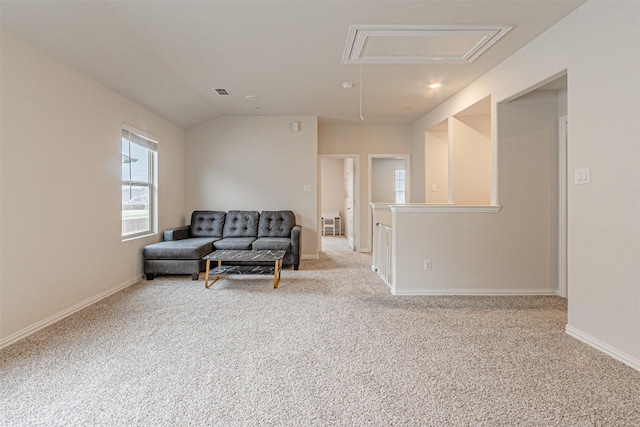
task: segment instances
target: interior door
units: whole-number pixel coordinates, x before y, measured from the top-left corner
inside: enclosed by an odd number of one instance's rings
[[[356,250],[355,214],[355,163],[353,158],[345,158],[344,163],[345,195],[346,227],[346,233],[348,240],[349,247],[353,250]]]

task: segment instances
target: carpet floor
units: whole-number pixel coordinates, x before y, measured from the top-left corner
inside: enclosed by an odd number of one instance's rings
[[[233,276],[222,279],[210,289],[184,275],[140,282],[5,349],[0,352],[0,425],[5,426],[526,426],[640,426],[640,373],[565,334],[566,300],[558,297],[392,296],[386,286],[370,269],[371,255],[348,251],[344,238],[326,238],[320,260],[304,260],[299,271],[284,270],[278,290],[268,276]]]

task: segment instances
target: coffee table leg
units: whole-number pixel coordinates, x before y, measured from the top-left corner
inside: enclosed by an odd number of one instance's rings
[[[210,259],[207,259],[206,263],[205,272],[205,287],[208,289],[210,286],[209,282],[208,284],[209,279],[210,263]]]
[[[282,261],[284,260],[277,260],[275,261],[274,278],[274,289],[277,288],[279,283],[281,270],[282,268]]]
[[[218,274],[215,279],[211,281],[211,283],[208,282],[209,280],[210,263],[210,259],[207,259],[205,275],[205,287],[208,289],[215,283],[219,280],[221,276]],[[218,263],[218,267],[220,267],[223,261],[219,260]]]

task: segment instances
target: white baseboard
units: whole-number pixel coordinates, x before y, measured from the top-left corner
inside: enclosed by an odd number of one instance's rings
[[[566,325],[565,330],[567,334],[592,347],[623,363],[628,366],[640,372],[640,360],[637,359],[620,351],[577,329],[569,325]]]
[[[319,259],[319,257],[318,253],[314,254],[301,254],[301,259],[310,259],[314,260],[315,259]]]
[[[527,295],[544,296],[557,296],[557,290],[517,289],[519,290],[495,289],[443,289],[397,290],[391,293],[395,295],[413,295],[417,296],[422,295],[457,295],[480,296],[523,296]]]
[[[144,275],[140,275],[124,283],[120,284],[97,295],[83,301],[58,313],[48,317],[3,339],[0,340],[0,349],[4,348],[21,340],[69,316],[74,313],[92,305],[99,301],[124,289],[140,281]]]

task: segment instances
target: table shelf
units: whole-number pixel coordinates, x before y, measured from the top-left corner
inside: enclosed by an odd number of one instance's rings
[[[262,275],[266,274],[273,275],[275,271],[275,265],[263,265],[259,266],[251,265],[223,265],[221,266],[217,266],[209,271],[209,275],[229,275],[233,274],[246,275]]]

